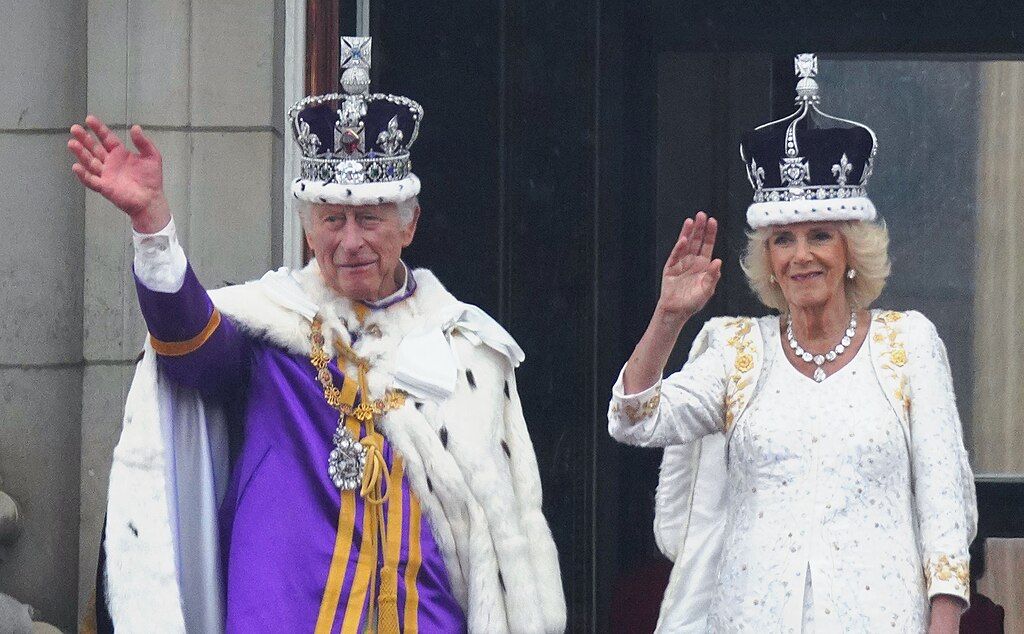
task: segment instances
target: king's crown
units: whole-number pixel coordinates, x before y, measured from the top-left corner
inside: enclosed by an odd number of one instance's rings
[[[301,178],[306,180],[347,185],[401,181],[411,174],[410,148],[417,138],[423,111],[421,105],[407,97],[370,92],[371,37],[342,37],[341,42],[342,92],[306,97],[291,107],[288,115],[294,137],[301,151]]]

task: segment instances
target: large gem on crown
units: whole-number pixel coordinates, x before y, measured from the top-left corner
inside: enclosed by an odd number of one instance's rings
[[[789,186],[799,186],[810,182],[809,165],[807,160],[801,156],[783,158],[780,164],[780,173],[783,184]]]
[[[360,184],[364,182],[366,177],[364,170],[364,166],[359,162],[354,160],[346,160],[338,163],[335,169],[335,181],[342,184]]]
[[[352,128],[344,128],[339,136],[339,140],[342,150],[347,154],[354,154],[361,153],[362,149],[362,136],[360,130]]]

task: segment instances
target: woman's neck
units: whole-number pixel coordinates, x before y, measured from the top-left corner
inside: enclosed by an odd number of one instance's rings
[[[851,308],[846,298],[835,301],[831,301],[819,306],[803,307],[790,307],[795,338],[807,347],[815,349],[822,346],[814,344],[821,344],[830,348],[847,328],[850,320]]]

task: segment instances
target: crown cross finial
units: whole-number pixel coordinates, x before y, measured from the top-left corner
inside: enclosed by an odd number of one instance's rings
[[[371,59],[372,37],[356,37],[346,36],[340,38],[340,58],[341,68],[346,69],[356,67],[362,67],[369,69],[371,65]]]
[[[819,86],[814,78],[818,72],[818,61],[816,55],[812,53],[798,54],[794,59],[794,67],[795,73],[800,79],[797,84],[796,89],[796,104],[808,103],[808,102],[816,104],[820,101],[819,92]]]
[[[371,65],[371,55],[372,37],[341,37],[340,42],[340,67],[344,70],[341,77],[341,84],[346,93],[353,95],[367,95],[370,82],[369,70]]]
[[[812,78],[816,76],[818,72],[818,64],[816,55],[812,53],[804,53],[796,56],[794,60],[795,74],[801,78]]]

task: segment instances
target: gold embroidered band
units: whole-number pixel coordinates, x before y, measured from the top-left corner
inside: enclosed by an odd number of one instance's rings
[[[156,353],[165,356],[183,356],[191,353],[203,346],[216,330],[220,324],[221,320],[221,315],[215,307],[207,324],[199,334],[185,341],[177,342],[166,342],[158,340],[150,334],[150,341],[152,346]]]

